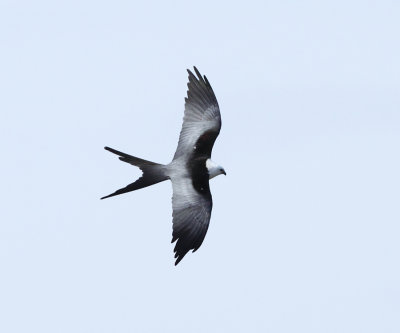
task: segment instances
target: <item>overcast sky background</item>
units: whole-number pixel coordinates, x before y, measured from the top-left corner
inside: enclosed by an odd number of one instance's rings
[[[400,207],[400,146],[400,4],[395,1],[203,1],[195,3],[180,1],[0,1],[0,136],[2,148],[1,166],[0,255],[0,332],[97,332],[400,332]],[[141,173],[102,149],[105,145],[156,162],[169,163],[175,150],[182,121],[187,79],[186,69],[195,65],[210,79],[221,108],[223,127],[213,152],[213,159],[224,166],[228,175],[211,180],[214,207],[210,227],[202,247],[174,267],[172,237],[170,182],[100,202],[99,198],[134,181]]]

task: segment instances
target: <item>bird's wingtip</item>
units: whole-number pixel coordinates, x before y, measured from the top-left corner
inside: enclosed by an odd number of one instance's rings
[[[200,72],[199,71],[196,66],[193,66],[195,72],[198,77],[199,80],[203,79],[202,78],[202,76]]]
[[[179,263],[183,258],[184,257],[178,257],[176,260],[174,265],[177,266]]]
[[[201,75],[197,67],[195,66],[193,66],[193,69],[195,73],[196,73],[199,78],[201,78]],[[191,69],[187,69],[187,72],[190,74],[194,75]]]

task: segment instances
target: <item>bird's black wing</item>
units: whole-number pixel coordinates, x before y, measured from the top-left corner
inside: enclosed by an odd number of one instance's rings
[[[221,128],[221,117],[218,103],[212,88],[206,77],[201,75],[195,66],[194,69],[197,77],[188,69],[189,77],[187,97],[185,100],[185,108],[183,122],[177,149],[174,156],[174,160],[183,156],[188,158],[199,140],[202,139],[203,143],[209,147],[208,152],[210,158],[212,148]]]
[[[211,215],[212,205],[212,198],[208,182],[208,174],[206,170],[200,178],[197,184],[194,184],[190,178],[180,178],[176,179],[172,178],[173,190],[173,196],[172,200],[173,210],[173,235],[172,242],[177,242],[174,249],[176,261],[175,264],[176,266],[190,250],[196,251],[201,245],[207,232]]]
[[[218,103],[212,88],[206,77],[201,75],[195,66],[194,69],[197,77],[188,69],[189,77],[187,97],[185,101],[185,109],[182,128],[174,160],[178,159],[186,169],[187,173],[181,177],[171,177],[173,188],[173,235],[172,242],[176,242],[174,250],[176,260],[175,264],[179,263],[189,250],[196,251],[201,245],[208,229],[212,208],[212,198],[209,185],[209,176],[206,166],[206,160],[211,157],[212,148],[221,128],[221,118]]]

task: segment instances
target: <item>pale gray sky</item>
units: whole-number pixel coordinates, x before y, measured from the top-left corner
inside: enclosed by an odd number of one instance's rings
[[[0,138],[2,142],[0,236],[0,332],[80,333],[93,332],[291,332],[400,332],[400,208],[400,61],[400,3],[393,1],[200,1],[147,1],[2,1],[0,5]],[[212,180],[214,208],[209,232],[201,248],[174,268],[171,214],[171,185],[167,183],[100,202],[99,198],[135,180],[140,172],[102,149],[106,145],[155,162],[169,163],[175,150],[182,121],[187,78],[186,69],[195,65],[209,78],[220,104],[223,124],[212,158],[224,166],[229,176]]]

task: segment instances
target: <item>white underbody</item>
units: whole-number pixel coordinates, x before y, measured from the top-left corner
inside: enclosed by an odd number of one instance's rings
[[[170,179],[175,178],[185,178],[190,176],[186,167],[186,162],[183,158],[179,158],[174,160],[168,165],[164,166],[164,172]],[[206,159],[206,167],[208,171],[209,175],[209,180],[221,174],[226,174],[224,168],[216,163],[210,159]]]

